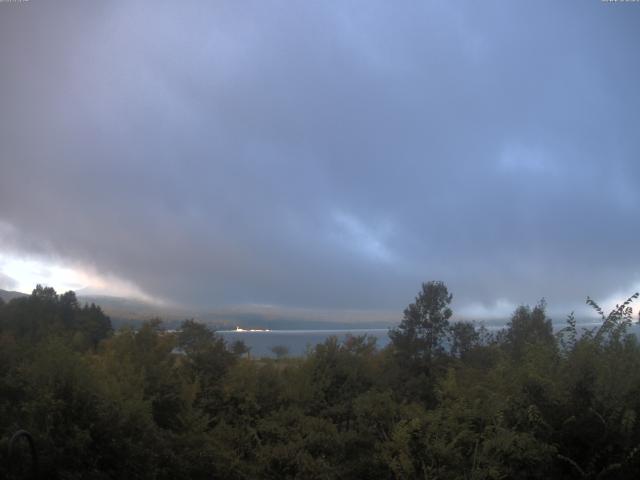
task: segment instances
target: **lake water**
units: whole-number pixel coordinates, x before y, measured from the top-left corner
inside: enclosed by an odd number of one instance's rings
[[[334,336],[343,341],[347,335],[360,336],[365,335],[375,338],[378,348],[385,347],[389,343],[388,329],[351,329],[349,330],[290,330],[252,331],[217,331],[229,344],[241,339],[251,350],[251,355],[255,357],[275,357],[270,348],[277,346],[283,346],[288,348],[290,356],[303,356],[307,350],[324,341],[331,336]]]
[[[360,336],[365,335],[375,338],[377,347],[383,349],[390,341],[388,335],[389,329],[385,328],[377,329],[346,329],[324,330],[282,330],[260,331],[217,331],[229,344],[241,339],[251,350],[251,355],[255,357],[276,357],[271,350],[274,346],[283,346],[289,349],[289,356],[300,356],[305,354],[308,348],[312,348],[316,345],[324,342],[329,336],[334,336],[343,341],[347,335]],[[601,325],[601,322],[586,322],[577,324],[579,334],[583,333],[584,329],[590,329]],[[640,326],[636,323],[627,331],[636,335],[640,338]],[[504,325],[487,326],[487,330],[494,332],[504,327]],[[554,325],[555,332],[566,326],[566,323],[559,323]]]

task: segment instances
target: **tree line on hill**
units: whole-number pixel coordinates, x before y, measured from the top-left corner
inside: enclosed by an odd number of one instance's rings
[[[0,478],[10,478],[109,479],[458,479],[637,478],[640,468],[640,343],[628,330],[634,318],[630,305],[637,293],[607,315],[591,299],[587,300],[603,318],[601,326],[580,333],[571,315],[565,328],[554,334],[543,304],[517,307],[505,329],[493,334],[473,323],[451,322],[451,295],[443,282],[425,282],[397,328],[390,330],[391,344],[379,350],[371,337],[329,338],[301,358],[249,359],[242,343],[230,345],[205,325],[187,319],[178,332],[166,332],[158,319],[146,322],[139,328],[113,331],[108,317],[96,305],[80,305],[72,291],[59,295],[52,289],[38,286],[30,296],[0,303]],[[37,465],[22,439],[11,438],[16,431],[29,431],[37,453]]]

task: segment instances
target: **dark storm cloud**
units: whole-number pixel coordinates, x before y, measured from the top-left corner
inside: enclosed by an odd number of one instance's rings
[[[12,234],[5,247],[67,258],[132,281],[151,294],[179,302],[205,305],[251,303],[330,308],[402,308],[425,279],[444,279],[460,304],[534,301],[542,296],[562,305],[631,288],[640,278],[636,254],[640,139],[638,134],[640,9],[637,5],[588,2],[297,2],[34,2],[0,4],[0,57],[2,61],[0,132],[0,220]]]

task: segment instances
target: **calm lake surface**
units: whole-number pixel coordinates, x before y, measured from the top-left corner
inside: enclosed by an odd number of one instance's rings
[[[356,336],[366,335],[376,339],[376,345],[380,348],[386,346],[389,341],[388,334],[388,329],[360,329],[338,330],[277,330],[252,332],[248,331],[217,331],[229,344],[241,339],[251,350],[251,355],[257,357],[275,357],[270,348],[277,346],[284,346],[288,348],[290,356],[299,356],[304,355],[308,348],[324,342],[329,336],[334,336],[343,341],[347,335]]]
[[[376,329],[346,329],[324,330],[282,330],[260,331],[216,331],[223,336],[227,342],[231,343],[238,340],[244,341],[251,349],[251,355],[255,357],[276,357],[270,349],[275,346],[283,346],[289,348],[289,356],[300,356],[305,354],[307,349],[325,341],[329,336],[335,336],[342,341],[347,335],[356,336],[365,335],[376,338],[376,344],[378,348],[384,348],[390,341],[388,336],[389,328],[380,328]],[[600,326],[603,322],[586,322],[577,324],[578,336],[586,330]],[[628,332],[637,335],[640,339],[640,324],[636,323],[629,328]],[[489,325],[486,329],[493,332],[505,327],[504,325]],[[553,326],[555,332],[566,326],[566,323],[558,323]]]

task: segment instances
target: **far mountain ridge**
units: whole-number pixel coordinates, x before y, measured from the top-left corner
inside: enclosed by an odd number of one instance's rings
[[[8,302],[11,300],[15,298],[19,298],[28,296],[28,294],[16,291],[11,291],[0,289],[0,300],[1,298],[4,302]]]
[[[237,306],[214,309],[201,309],[160,305],[133,298],[93,294],[83,295],[81,290],[76,292],[78,300],[81,304],[96,304],[109,316],[114,327],[130,326],[134,327],[147,320],[158,318],[162,320],[165,327],[169,329],[175,329],[186,319],[194,319],[208,325],[216,330],[232,330],[238,327],[248,329],[252,328],[278,330],[333,330],[379,328],[388,328],[396,323],[395,319],[384,320],[376,319],[369,321],[334,318],[329,314],[309,318],[308,313],[295,311],[289,312],[265,308],[263,312],[260,308]],[[7,302],[15,298],[28,297],[26,293],[0,290],[0,298]]]
[[[81,291],[75,291],[80,304],[96,304],[110,317],[114,328],[129,326],[136,327],[146,320],[160,318],[167,329],[177,329],[185,319],[192,319],[206,324],[216,330],[232,330],[238,327],[248,329],[293,330],[339,330],[389,328],[396,326],[402,316],[390,314],[386,319],[378,315],[369,319],[362,312],[354,317],[326,312],[319,314],[311,314],[302,310],[263,308],[252,306],[233,306],[208,309],[202,309],[174,306],[165,306],[133,298],[94,294],[83,295]],[[0,297],[5,303],[15,298],[27,297],[26,293],[0,289]],[[502,327],[508,322],[507,318],[499,319],[497,318],[481,322],[489,328]],[[577,319],[578,325],[593,324],[594,318]],[[553,321],[556,329],[566,326],[563,319]],[[461,320],[473,320],[465,318]]]

